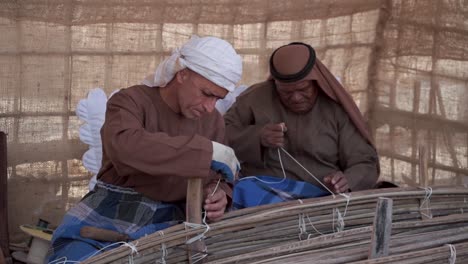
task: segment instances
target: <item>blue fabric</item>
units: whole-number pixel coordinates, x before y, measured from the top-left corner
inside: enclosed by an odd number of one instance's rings
[[[234,177],[233,173],[228,165],[222,162],[214,160],[212,160],[211,165],[211,169],[216,172],[221,174],[226,181],[230,183],[233,183],[234,181]],[[237,167],[237,171],[239,171],[239,167]]]
[[[114,243],[98,241],[81,237],[79,232],[83,226],[91,226],[116,231],[120,233],[127,234],[133,240],[166,228],[184,221],[185,217],[183,204],[177,204],[158,202],[149,199],[131,190],[125,190],[122,193],[122,188],[96,186],[94,190],[84,197],[82,201],[69,210],[65,216],[60,226],[55,230],[52,240],[52,246],[48,254],[48,261],[62,262],[58,260],[75,261],[82,261],[92,256],[100,250]],[[104,250],[108,250],[119,246],[122,244],[117,244]]]
[[[257,176],[255,177],[248,177],[242,178],[235,184],[233,192],[233,209],[239,209],[262,205],[276,203],[293,200],[324,196],[329,195],[330,193],[312,184],[302,181],[298,181],[290,179],[285,179],[269,176]]]

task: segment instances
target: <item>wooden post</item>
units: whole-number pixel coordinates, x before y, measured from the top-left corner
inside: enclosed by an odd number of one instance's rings
[[[188,223],[202,224],[202,216],[203,194],[203,179],[199,178],[188,179],[187,195],[186,200],[186,219]],[[188,245],[188,255],[189,263],[193,263],[192,256],[197,253],[203,252],[205,248],[204,241],[196,241]]]
[[[369,254],[368,259],[372,259],[387,256],[389,252],[389,244],[391,235],[392,227],[392,215],[393,199],[387,198],[379,197],[374,218],[371,241],[371,246]]]
[[[424,145],[420,145],[419,148],[419,155],[418,153],[419,159],[419,180],[420,186],[426,188],[428,184],[428,156],[426,147]]]
[[[0,251],[2,251],[2,257],[5,261],[5,263],[11,263],[11,257],[9,249],[9,243],[8,220],[8,191],[7,185],[8,185],[7,162],[7,144],[6,135],[4,132],[0,132],[0,222],[2,223],[0,226]]]

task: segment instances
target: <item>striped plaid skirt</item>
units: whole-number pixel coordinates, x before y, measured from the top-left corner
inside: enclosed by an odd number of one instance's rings
[[[101,182],[98,182],[94,190],[90,192],[76,205],[68,211],[59,227],[55,230],[52,240],[52,245],[48,253],[48,261],[55,263],[69,263],[72,261],[82,261],[96,254],[102,249],[106,247],[106,251],[114,247],[107,247],[113,243],[98,241],[81,237],[80,232],[81,228],[85,226],[91,226],[114,231],[127,235],[133,240],[166,228],[176,224],[182,223],[185,219],[185,200],[179,204],[159,202],[154,201],[129,188],[123,188]]]

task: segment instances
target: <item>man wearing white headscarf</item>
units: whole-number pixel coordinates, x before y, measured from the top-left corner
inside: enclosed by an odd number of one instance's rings
[[[214,37],[201,37],[194,36],[185,44],[159,65],[154,74],[146,78],[142,84],[123,89],[111,97],[107,104],[105,122],[101,130],[103,149],[103,157],[102,166],[97,176],[98,181],[94,190],[87,194],[82,201],[67,213],[61,225],[54,234],[49,261],[65,257],[70,261],[83,261],[99,248],[103,248],[111,243],[84,238],[79,234],[84,226],[91,226],[114,231],[126,235],[132,240],[185,220],[184,203],[186,198],[187,180],[196,177],[203,178],[205,183],[205,198],[203,207],[209,220],[221,219],[230,200],[232,190],[228,182],[233,182],[240,168],[239,163],[232,149],[224,145],[224,121],[219,112],[215,110],[216,101],[233,91],[241,77],[242,69],[242,59],[228,42]],[[222,177],[223,181],[218,185],[218,180]]]

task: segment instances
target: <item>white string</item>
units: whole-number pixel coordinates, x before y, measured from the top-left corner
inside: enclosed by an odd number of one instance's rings
[[[332,229],[335,230],[335,213],[336,211],[337,219],[337,226],[336,231],[339,232],[343,231],[345,226],[344,219],[346,215],[351,196],[347,194],[343,193],[339,193],[339,195],[343,196],[346,200],[346,204],[345,209],[343,214],[336,208],[333,209],[333,214]],[[319,183],[331,194],[333,198],[336,198],[335,194],[325,185],[320,181],[298,161],[289,153],[283,148],[280,149],[284,152],[305,171]],[[310,222],[315,231],[319,232],[318,233],[324,235],[316,229],[313,225],[312,222]],[[282,163],[281,164],[282,168],[284,172],[284,169]],[[431,188],[431,192],[432,194],[432,190]]]
[[[185,244],[190,244],[194,242],[202,239],[205,238],[205,233],[209,231],[210,228],[208,224],[207,225],[205,220],[206,216],[206,213],[205,216],[203,220],[204,224],[204,225],[197,224],[186,222],[184,224],[189,227],[196,228],[198,228],[206,226],[206,228],[204,232],[186,241]],[[208,256],[206,247],[205,245],[204,253],[198,252],[192,255],[191,254],[192,263],[196,263]]]
[[[217,183],[214,190],[213,191],[210,196],[213,196],[217,190],[219,186],[221,179],[218,179]]]
[[[433,191],[431,187],[428,187],[424,188],[420,187],[420,188],[425,190],[425,197],[423,201],[420,206],[420,208],[429,201],[429,200],[431,196]]]
[[[346,215],[351,196],[350,194],[340,193],[338,194],[346,198],[346,203],[345,208],[343,213],[342,215],[338,208],[333,208],[332,213],[333,216],[332,227],[333,232],[339,232],[343,231],[345,226],[344,219],[344,218]],[[337,216],[336,223],[337,221],[337,226],[335,230],[335,214]]]
[[[198,240],[205,238],[205,234],[210,230],[210,226],[206,223],[206,213],[205,211],[204,216],[202,222],[202,224],[191,223],[189,222],[184,222],[185,226],[188,227],[196,229],[205,227],[205,231],[202,233],[186,241],[185,244],[190,244]]]
[[[206,227],[205,231],[202,233],[186,241],[185,244],[190,244],[194,242],[202,239],[205,238],[205,234],[210,230],[210,226],[206,223],[206,217],[207,213],[205,211],[204,213],[203,221],[202,219],[203,224],[198,224],[186,222],[184,222],[185,225],[192,228],[201,228]],[[199,252],[195,253],[197,254],[191,255],[192,263],[196,263],[202,260],[206,257],[208,256],[207,251],[206,244],[205,246],[204,253]]]
[[[306,233],[306,227],[304,218],[304,214],[302,213],[300,213],[299,216],[299,220],[298,225],[300,232],[299,236],[299,240],[302,240],[302,236],[301,235],[305,233]]]
[[[60,258],[55,260],[48,263],[49,264],[59,264],[74,263],[80,263],[80,261],[72,261],[67,259],[67,257],[62,257]]]
[[[333,197],[334,198],[335,198],[335,194],[324,184],[319,180],[309,171],[298,161],[290,154],[283,148],[281,147],[280,149],[285,153],[305,171],[312,177],[328,191]]]
[[[95,252],[88,257],[86,257],[86,259],[90,258],[105,250],[107,248],[112,247],[116,245],[122,244],[122,245],[130,248],[131,250],[129,257],[131,257],[131,261],[129,258],[129,262],[130,260],[132,264],[133,262],[133,256],[134,254],[138,254],[138,251],[136,247],[138,243],[138,240],[135,245],[134,243],[128,242],[120,241],[106,246]],[[66,261],[69,262],[71,261]]]
[[[161,260],[157,260],[156,263],[166,264],[167,251],[165,243],[162,243],[161,245],[161,249],[162,253]]]
[[[344,230],[345,225],[344,221],[344,217],[338,209],[339,208],[334,208],[334,211],[336,211],[337,219],[337,221],[336,232],[340,232]],[[333,217],[335,217],[335,213],[334,212]],[[333,219],[333,223],[335,222]]]
[[[430,203],[430,198],[432,194],[433,191],[431,187],[425,187],[427,188],[420,187],[420,188],[425,190],[425,197],[423,201],[421,203],[419,209],[423,209],[424,204],[425,205],[425,209],[429,211],[430,213],[429,201]],[[426,217],[430,218],[430,219],[432,218],[432,214],[429,215],[421,211],[420,213]]]
[[[313,178],[332,195],[333,198],[336,198],[335,194],[324,184],[308,170],[288,152],[282,147],[281,147],[277,149],[278,151],[278,155],[281,167],[283,174],[283,180],[276,182],[270,182],[262,180],[255,176],[245,177],[239,180],[253,178],[261,182],[268,184],[275,184],[283,182],[286,178],[286,175],[283,163],[281,157],[280,149]],[[347,194],[343,193],[338,193],[346,199],[346,204],[345,209],[343,214],[336,208],[334,208],[333,213],[333,222],[332,227],[335,231],[335,212],[336,210],[338,224],[337,228],[337,232],[343,231],[345,226],[344,222],[344,218],[346,215],[351,196]],[[300,232],[299,237],[306,232],[306,228],[303,214],[301,214],[299,218],[299,226]],[[324,234],[318,231],[312,223],[309,217],[309,222],[315,231],[322,235]],[[432,189],[430,189],[430,193],[427,199],[428,199],[432,193]],[[299,200],[300,203],[303,204],[302,200]]]
[[[307,215],[307,218],[311,226],[315,231],[321,235],[325,235],[322,233],[317,229],[315,227],[309,217],[309,215]],[[309,240],[310,238],[310,233],[308,238]]]
[[[450,254],[451,254],[448,260],[449,260],[449,264],[455,264],[456,262],[456,247],[452,244],[447,244],[445,245],[449,246],[450,250]]]
[[[202,260],[209,255],[205,253],[197,253],[191,256],[192,260],[192,263],[194,264]]]
[[[347,212],[348,206],[351,198],[351,194],[341,193],[339,193],[339,195],[345,197],[346,201],[346,204],[345,209],[343,215],[343,217],[345,217]]]
[[[286,175],[282,160],[280,150],[279,148],[277,149],[279,160],[283,174],[283,178],[279,181],[266,181],[259,178],[255,176],[249,176],[241,178],[238,180],[241,181],[247,179],[255,179],[266,184],[279,184],[286,180]]]
[[[298,226],[300,231],[299,238],[299,240],[302,240],[302,236],[300,235],[307,234],[309,235],[307,237],[307,239],[310,239],[312,234],[309,234],[307,232],[307,226],[305,220],[305,216],[306,216],[310,225],[316,233],[320,234],[321,235],[325,235],[317,229],[313,224],[308,214],[301,213],[300,215],[299,213],[299,222]]]
[[[107,248],[112,247],[119,244],[130,248],[131,252],[129,256],[129,263],[131,264],[135,263],[133,261],[133,256],[134,254],[138,254],[138,251],[136,247],[138,243],[138,241],[134,244],[130,242],[129,242],[119,241],[121,242],[116,242],[112,244],[108,245],[93,253],[89,256],[85,256],[84,259],[87,259],[92,257],[98,254],[103,251]],[[66,256],[61,258],[57,259],[48,263],[49,264],[57,264],[76,263],[80,263],[80,261],[75,261],[67,260]]]

